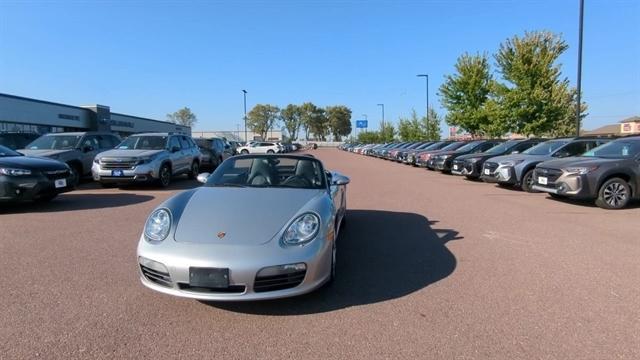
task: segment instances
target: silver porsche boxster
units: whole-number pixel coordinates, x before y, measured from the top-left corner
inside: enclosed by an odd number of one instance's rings
[[[197,179],[205,184],[198,188],[178,193],[153,210],[147,220],[137,248],[140,277],[143,284],[151,289],[167,294],[204,300],[232,301],[270,299],[294,296],[312,291],[335,277],[336,242],[346,211],[346,189],[349,179],[341,174],[326,171],[320,161],[309,155],[242,155],[227,159],[211,174],[200,174]]]

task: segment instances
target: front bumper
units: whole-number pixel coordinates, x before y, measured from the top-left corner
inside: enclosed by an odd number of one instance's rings
[[[152,244],[141,238],[138,247],[138,258],[140,279],[144,286],[156,291],[175,296],[202,300],[221,301],[246,301],[285,298],[304,294],[313,291],[329,280],[331,272],[331,247],[328,241],[317,238],[307,245],[300,247],[282,248],[275,240],[263,245],[254,245],[240,246],[181,243],[168,239],[159,244]],[[303,280],[297,286],[285,289],[260,292],[256,290],[256,277],[261,269],[280,265],[305,263],[306,267]],[[229,269],[229,289],[223,290],[195,288],[189,287],[190,267],[217,268]],[[149,260],[164,265],[168,279],[163,285],[146,276],[141,265]]]
[[[132,168],[114,169],[102,169],[99,164],[93,163],[92,168],[93,180],[103,183],[112,183],[116,184],[149,182],[159,178],[159,170],[151,164],[144,164],[138,165]]]
[[[555,174],[541,173],[537,169],[534,173],[534,182],[533,189],[539,191],[575,198],[588,199],[597,197],[596,191],[590,186],[587,175],[573,174],[559,171]]]
[[[15,202],[35,200],[46,197],[66,192],[73,190],[74,176],[69,172],[67,176],[62,176],[51,179],[42,174],[35,174],[27,176],[8,176],[0,175],[0,202]],[[67,186],[56,188],[55,184],[55,180],[62,180],[64,179]]]
[[[508,185],[514,185],[518,184],[516,172],[514,166],[507,166],[499,165],[495,169],[487,167],[485,162],[481,176],[480,176],[483,181],[490,183],[498,183]]]

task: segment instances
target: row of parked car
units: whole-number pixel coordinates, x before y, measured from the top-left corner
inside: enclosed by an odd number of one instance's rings
[[[489,183],[519,188],[528,192],[544,192],[555,198],[570,198],[594,200],[598,207],[609,209],[620,209],[626,207],[631,201],[640,199],[640,136],[613,138],[583,137],[546,139],[531,138],[506,140],[496,139],[461,141],[438,141],[398,142],[382,144],[364,144],[350,143],[340,146],[343,150],[408,164]]]
[[[0,134],[4,143],[0,142],[0,202],[12,202],[28,200],[49,201],[61,193],[73,190],[82,178],[91,178],[105,187],[111,187],[135,183],[154,183],[164,187],[169,186],[174,176],[187,174],[189,178],[196,178],[202,168],[212,170],[229,157],[239,153],[250,153],[244,149],[260,149],[259,142],[252,142],[247,145],[228,141],[223,138],[193,138],[184,134],[168,133],[145,133],[132,135],[123,140],[118,135],[108,132],[73,132],[69,133],[52,133],[32,138],[26,144],[27,134]],[[272,152],[289,152],[299,148],[298,146],[277,144]],[[5,145],[13,145],[13,149]]]

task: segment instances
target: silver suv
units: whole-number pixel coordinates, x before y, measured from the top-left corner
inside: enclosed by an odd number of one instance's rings
[[[130,183],[157,182],[163,187],[169,186],[172,176],[186,174],[193,179],[197,177],[200,168],[201,156],[199,149],[191,137],[185,135],[168,133],[147,133],[131,135],[113,150],[100,153],[95,157],[92,168],[93,178],[106,187],[114,185]]]

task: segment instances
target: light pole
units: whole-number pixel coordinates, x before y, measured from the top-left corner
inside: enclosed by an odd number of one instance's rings
[[[427,74],[418,74],[417,77],[422,77],[426,79],[427,85],[427,120],[429,120],[429,75]]]
[[[245,132],[244,140],[246,144],[247,142],[247,116],[246,97],[247,91],[243,89],[242,92],[243,92],[244,106],[244,134]]]
[[[376,104],[381,107],[382,117],[382,121],[381,123],[383,129],[384,126],[385,119],[384,112],[384,104]]]
[[[579,13],[579,31],[578,54],[578,61],[577,88],[577,93],[576,116],[576,136],[580,136],[580,127],[581,121],[580,117],[581,109],[581,86],[582,64],[582,54],[583,32],[583,26],[584,4],[584,0],[580,0]]]

